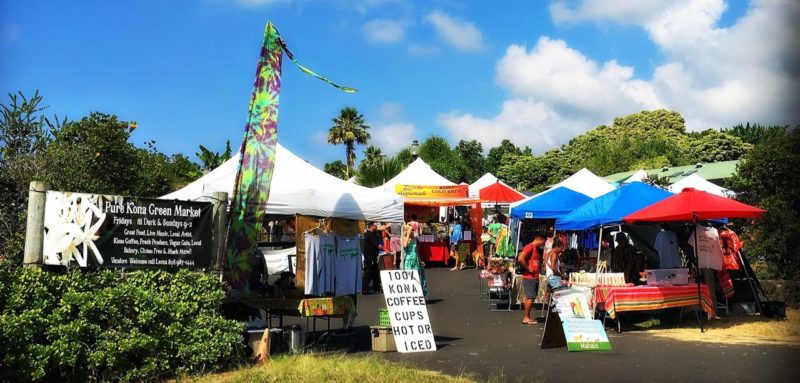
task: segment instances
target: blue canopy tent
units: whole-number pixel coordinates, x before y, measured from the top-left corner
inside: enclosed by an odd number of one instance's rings
[[[625,216],[673,195],[670,192],[636,181],[623,185],[617,189],[600,196],[576,209],[570,213],[557,219],[555,226],[557,230],[587,230],[600,228],[596,265],[600,264],[601,245],[603,234],[603,228],[608,226],[621,225]]]
[[[545,219],[555,219],[567,214],[591,200],[588,196],[565,187],[557,187],[516,204],[512,204],[510,213],[511,219],[522,219],[526,218]]]
[[[556,230],[587,230],[602,227],[622,224],[625,216],[661,200],[673,195],[669,192],[637,181],[626,184],[619,188],[594,199],[579,207],[568,214],[558,218],[556,222]]]

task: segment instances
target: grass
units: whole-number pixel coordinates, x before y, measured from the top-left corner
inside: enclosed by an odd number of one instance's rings
[[[362,356],[349,356],[342,353],[309,353],[305,354],[276,356],[265,365],[245,367],[228,372],[181,378],[177,382],[206,383],[283,382],[314,382],[361,383],[378,382],[382,383],[397,382],[462,383],[475,382],[467,376],[454,377],[437,372],[418,369],[399,363],[389,362],[376,355]]]
[[[765,344],[788,345],[800,348],[800,309],[787,309],[787,316],[786,320],[773,319],[757,316],[738,315],[725,317],[718,319],[713,319],[707,322],[707,329],[703,334],[698,330],[696,321],[686,320],[682,323],[687,327],[679,328],[658,328],[660,324],[656,321],[649,321],[636,324],[637,327],[647,328],[646,333],[654,336],[683,341],[730,344]]]

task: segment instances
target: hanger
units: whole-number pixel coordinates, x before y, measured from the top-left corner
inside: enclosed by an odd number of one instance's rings
[[[310,229],[303,232],[302,235],[305,235],[315,231],[319,231],[320,233],[325,234],[325,232],[323,229],[324,219],[319,219],[318,221],[318,225],[315,227]]]

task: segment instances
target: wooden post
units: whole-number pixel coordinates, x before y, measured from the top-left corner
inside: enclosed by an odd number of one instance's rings
[[[44,217],[47,186],[44,182],[36,181],[30,182],[26,232],[23,264],[26,266],[38,266],[42,265],[43,255]]]
[[[228,197],[228,193],[224,192],[214,192],[212,195],[212,212],[213,218],[212,230],[213,246],[214,252],[212,258],[212,266],[215,271],[222,271],[225,253],[225,240],[227,220]]]

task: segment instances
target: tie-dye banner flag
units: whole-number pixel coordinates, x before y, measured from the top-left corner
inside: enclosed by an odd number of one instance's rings
[[[277,124],[281,78],[281,68],[283,52],[304,72],[320,79],[348,93],[354,93],[355,89],[336,84],[297,63],[272,23],[267,23],[249,107],[249,114],[240,153],[240,161],[230,210],[227,234],[226,253],[219,258],[224,260],[224,271],[225,279],[232,289],[240,290],[249,288],[253,265],[257,260],[256,254],[259,234],[263,224],[275,160],[277,137]]]

